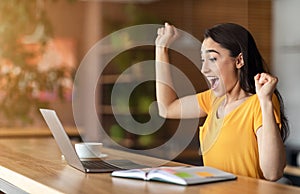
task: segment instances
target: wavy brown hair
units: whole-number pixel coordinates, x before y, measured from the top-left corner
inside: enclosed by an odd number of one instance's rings
[[[269,73],[267,66],[259,51],[257,47],[254,39],[250,32],[243,27],[237,24],[231,23],[225,23],[216,25],[211,28],[206,30],[204,34],[204,38],[212,38],[215,42],[219,43],[222,47],[229,50],[232,57],[237,57],[241,52],[244,60],[244,64],[240,71],[240,75],[239,79],[241,87],[246,92],[254,94],[256,93],[255,86],[254,76],[259,73]],[[283,141],[285,141],[289,134],[289,127],[287,118],[284,112],[284,105],[283,100],[279,92],[276,87],[274,92],[278,99],[280,104],[281,131],[281,136]]]

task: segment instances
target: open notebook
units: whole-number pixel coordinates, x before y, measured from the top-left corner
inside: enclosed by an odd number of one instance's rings
[[[158,181],[167,183],[171,183],[181,185],[190,185],[207,183],[214,182],[223,181],[234,180],[238,177],[232,174],[215,168],[204,166],[183,166],[181,167],[167,167],[149,168],[143,169],[121,170],[112,172],[111,176],[116,177],[129,178],[134,179],[138,179],[148,181]]]

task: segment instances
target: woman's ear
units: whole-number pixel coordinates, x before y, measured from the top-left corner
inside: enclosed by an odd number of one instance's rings
[[[244,66],[244,62],[243,55],[241,52],[236,58],[236,68],[239,69]]]

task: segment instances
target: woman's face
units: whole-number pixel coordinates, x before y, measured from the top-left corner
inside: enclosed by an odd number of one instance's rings
[[[236,66],[236,59],[230,56],[230,51],[224,48],[219,44],[210,38],[206,38],[203,42],[201,50],[202,66],[201,72],[202,72],[209,82],[212,90],[215,94],[215,95],[219,97],[225,95],[225,93],[230,92],[237,83],[238,85],[238,72]]]

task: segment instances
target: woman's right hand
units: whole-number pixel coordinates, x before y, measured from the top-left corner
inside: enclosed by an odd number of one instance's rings
[[[173,81],[171,71],[171,64],[169,63],[168,48],[180,35],[175,27],[165,22],[165,26],[157,30],[158,35],[155,42],[156,46],[156,53],[155,57],[156,63],[156,93],[159,115],[164,118],[182,119],[183,118],[197,118],[201,117],[206,116],[206,113],[200,109],[198,101],[196,95],[193,95],[182,97],[179,99],[176,93],[173,85]]]
[[[172,42],[173,43],[176,40],[178,36],[178,32],[176,28],[174,26],[167,23],[165,23],[165,26],[158,29],[157,32],[157,37],[155,41],[155,45],[158,47],[166,47],[168,48]]]

